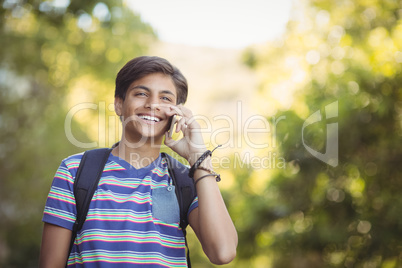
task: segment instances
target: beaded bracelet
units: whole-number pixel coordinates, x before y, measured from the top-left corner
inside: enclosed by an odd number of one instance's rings
[[[203,170],[208,172],[212,174],[213,173],[215,172],[211,169],[201,166],[200,165],[197,169]]]
[[[195,170],[198,169],[198,168],[203,161],[209,156],[211,156],[214,150],[223,145],[219,145],[212,150],[212,151],[208,150],[202,154],[200,158],[198,158],[198,159],[190,169],[189,172],[189,177],[192,178],[194,177]]]

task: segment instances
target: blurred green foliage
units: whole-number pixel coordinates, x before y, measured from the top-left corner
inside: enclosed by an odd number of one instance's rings
[[[89,76],[92,84],[103,83],[112,85],[117,72],[129,59],[145,53],[148,45],[156,37],[151,27],[141,22],[140,18],[118,1],[33,1],[7,0],[0,3],[0,166],[1,173],[0,186],[0,267],[37,267],[42,225],[41,219],[45,200],[55,171],[63,157],[84,150],[71,145],[64,132],[64,123],[68,107],[66,100],[67,91],[82,76]],[[87,134],[73,120],[74,136],[81,140],[86,138]],[[95,91],[93,101],[102,97],[103,91]],[[85,95],[83,90],[78,94]]]
[[[262,47],[249,48],[243,55],[245,63],[262,75],[260,96],[272,96],[279,82],[286,79],[287,86],[281,95],[289,96],[274,103],[279,114],[287,117],[279,126],[277,138],[280,145],[280,152],[288,162],[288,169],[278,171],[267,180],[263,194],[247,196],[240,201],[248,212],[233,210],[232,214],[235,219],[246,216],[251,218],[240,231],[239,264],[251,259],[255,260],[250,267],[402,267],[402,200],[400,196],[402,181],[402,76],[402,2],[390,0],[381,1],[345,0],[339,1],[315,0],[307,3],[297,1],[287,32],[282,39]],[[326,152],[326,124],[339,123],[339,165],[333,167],[313,157],[303,146],[302,125],[308,116],[321,109],[322,121],[305,128],[304,143],[322,153]],[[326,121],[324,107],[338,100],[338,117]],[[240,188],[230,193],[235,197],[243,196]],[[237,176],[237,181],[241,181],[245,175]]]
[[[269,149],[287,160],[286,168],[261,171],[243,167],[232,170],[235,177],[233,185],[222,193],[239,233],[238,256],[230,267],[378,267],[385,268],[402,267],[402,199],[398,196],[402,184],[402,86],[402,3],[397,0],[312,0],[296,2],[286,34],[280,39],[260,47],[249,47],[243,54],[244,63],[254,70],[261,78],[256,105],[267,111],[266,118],[285,116],[276,128],[277,147]],[[62,158],[84,149],[72,146],[66,136],[64,123],[68,110],[74,103],[74,98],[94,102],[102,100],[110,93],[116,73],[128,59],[146,53],[148,45],[156,39],[150,27],[118,1],[35,1],[7,0],[0,3],[0,171],[0,267],[36,267],[41,235],[43,206],[55,171]],[[306,151],[304,143],[322,153],[326,152],[326,125],[338,122],[339,164],[335,167],[322,162]],[[210,267],[193,235],[189,242],[195,267]],[[80,140],[91,140],[92,131],[81,123],[73,121],[74,136]],[[303,122],[316,111],[320,111],[324,120],[306,127],[302,140]],[[325,106],[338,101],[338,117],[326,120]]]

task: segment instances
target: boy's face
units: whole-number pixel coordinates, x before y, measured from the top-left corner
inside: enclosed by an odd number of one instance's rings
[[[171,105],[176,105],[177,93],[176,89],[170,77],[160,73],[153,73],[133,82],[129,87],[127,91],[125,100],[118,98],[115,99],[115,108],[117,115],[122,116],[123,126],[123,130],[127,138],[133,141],[138,141],[142,139],[154,138],[156,142],[161,142],[164,134],[168,130],[171,116],[165,115]]]

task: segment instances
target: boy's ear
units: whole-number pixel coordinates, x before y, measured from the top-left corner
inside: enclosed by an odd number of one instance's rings
[[[123,100],[119,97],[115,97],[114,104],[115,111],[118,116],[122,116],[122,110]]]

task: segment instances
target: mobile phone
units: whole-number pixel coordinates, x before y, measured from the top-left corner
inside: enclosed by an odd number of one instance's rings
[[[171,119],[171,122],[168,134],[168,138],[169,137],[171,138],[173,134],[175,126],[176,121],[177,123],[177,119],[176,115],[173,115]]]

